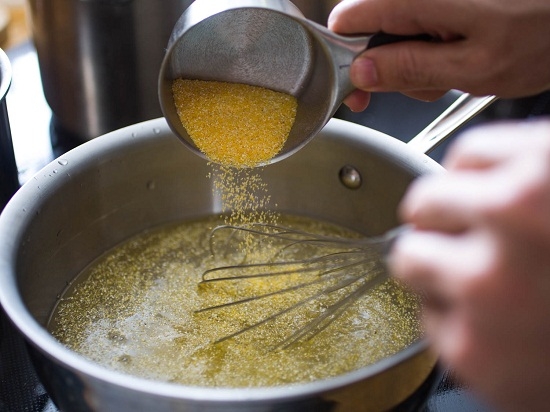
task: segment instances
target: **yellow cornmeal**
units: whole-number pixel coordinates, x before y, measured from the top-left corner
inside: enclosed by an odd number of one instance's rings
[[[296,116],[297,104],[296,98],[290,95],[259,87],[241,84],[211,81],[177,79],[173,82],[172,89],[177,112],[183,125],[197,147],[213,162],[234,167],[254,167],[267,162],[280,152],[290,132]]]
[[[237,168],[221,165],[212,165],[212,171],[209,176],[213,181],[213,189],[214,195],[218,198],[225,216],[225,223],[230,224],[238,225],[261,222],[273,224],[277,222],[277,214],[270,206],[271,198],[267,184],[263,179],[257,168]]]
[[[83,272],[62,297],[53,315],[49,328],[57,339],[84,356],[109,368],[129,374],[156,380],[208,387],[261,387],[312,381],[338,375],[373,363],[404,348],[420,336],[416,299],[392,281],[388,281],[363,298],[336,321],[312,339],[283,350],[269,350],[310,318],[323,311],[331,301],[317,302],[254,330],[220,343],[214,341],[291,304],[300,296],[282,295],[269,300],[202,313],[195,310],[230,300],[237,294],[255,294],[281,288],[299,275],[249,282],[197,285],[205,268],[240,261],[238,254],[217,252],[216,261],[210,254],[209,237],[211,228],[224,220],[218,217],[177,224],[143,233],[108,252]],[[344,230],[314,220],[281,216],[281,223],[316,232],[346,234]],[[313,290],[303,290],[297,295],[310,296]],[[222,248],[224,244],[216,239],[215,248]]]

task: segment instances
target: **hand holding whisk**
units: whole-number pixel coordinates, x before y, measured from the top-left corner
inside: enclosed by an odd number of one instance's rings
[[[243,305],[279,297],[283,298],[283,305],[261,319],[244,326],[235,332],[220,338],[217,342],[230,339],[264,325],[307,305],[321,302],[322,310],[312,316],[289,336],[283,339],[276,347],[285,348],[298,341],[310,339],[327,327],[360,298],[388,279],[388,275],[384,261],[392,243],[406,227],[399,227],[379,237],[356,238],[325,236],[287,227],[267,224],[251,224],[243,226],[222,225],[215,228],[210,236],[210,246],[213,255],[234,254],[236,244],[241,251],[242,261],[232,265],[220,266],[203,272],[201,284],[236,285],[239,296],[230,301],[199,309],[197,313],[209,312],[239,305]],[[243,286],[245,282],[257,282],[255,287]],[[286,299],[293,294],[299,297]]]

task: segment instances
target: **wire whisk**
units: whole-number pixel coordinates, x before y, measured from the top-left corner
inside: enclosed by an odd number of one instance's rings
[[[301,291],[313,291],[301,295],[299,299],[287,304],[262,318],[220,338],[215,342],[222,342],[257,328],[316,301],[323,301],[324,308],[274,347],[284,349],[299,341],[311,339],[331,324],[360,298],[388,279],[385,258],[395,238],[404,230],[401,226],[379,237],[368,237],[354,238],[325,236],[283,226],[257,223],[242,226],[222,225],[213,229],[210,236],[210,249],[214,256],[233,257],[235,263],[212,268],[203,273],[200,285],[233,283],[242,286],[241,282],[256,280],[259,284],[273,286],[274,279],[294,279],[260,292],[254,292],[250,295],[239,296],[233,300],[199,309],[196,313],[209,312],[238,305],[243,305]],[[240,287],[247,293],[251,293],[249,289]]]

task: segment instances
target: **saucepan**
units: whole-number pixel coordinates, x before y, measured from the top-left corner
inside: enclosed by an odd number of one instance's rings
[[[57,406],[63,411],[319,411],[384,411],[401,402],[417,389],[433,369],[437,357],[426,340],[420,339],[401,351],[374,364],[337,377],[308,383],[266,388],[201,388],[143,379],[113,371],[84,358],[62,345],[46,330],[46,323],[59,295],[69,281],[94,259],[129,237],[162,224],[221,213],[221,201],[214,195],[209,163],[185,148],[167,125],[165,119],[159,118],[130,126],[89,141],[65,154],[45,167],[16,193],[0,217],[0,301],[9,318],[28,342],[28,349],[39,376]],[[443,172],[442,167],[424,154],[455,126],[448,123],[459,114],[459,123],[464,121],[464,109],[470,109],[469,118],[492,100],[467,96],[409,145],[380,132],[341,120],[332,119],[312,142],[294,156],[259,170],[269,189],[275,209],[284,213],[305,215],[330,221],[373,235],[382,233],[398,224],[396,208],[411,181],[420,175]]]

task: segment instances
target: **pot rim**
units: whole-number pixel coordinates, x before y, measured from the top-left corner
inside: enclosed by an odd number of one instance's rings
[[[56,340],[31,314],[25,306],[19,293],[15,268],[18,255],[18,246],[21,242],[27,216],[35,212],[30,205],[35,204],[62,183],[62,179],[52,179],[52,172],[57,176],[64,175],[53,171],[63,168],[66,160],[68,165],[81,163],[90,158],[101,158],[102,153],[153,139],[172,133],[164,118],[158,118],[126,127],[107,134],[82,144],[44,167],[16,193],[0,215],[0,235],[3,246],[0,250],[0,303],[8,317],[27,340],[44,354],[78,374],[84,373],[93,378],[128,389],[170,398],[212,402],[231,402],[276,400],[280,401],[309,396],[316,393],[325,392],[363,380],[378,374],[392,366],[399,364],[413,355],[429,349],[429,344],[425,338],[421,338],[404,349],[376,363],[339,376],[317,381],[270,387],[233,388],[200,387],[150,380],[111,370],[83,357]],[[415,149],[410,147],[403,152],[403,148],[406,144],[378,131],[338,119],[331,119],[326,127],[329,132],[348,133],[361,136],[367,130],[376,137],[370,142],[375,149],[380,148],[387,152],[389,147],[399,149],[394,152],[396,161],[401,164],[412,161],[415,154],[422,157],[418,162],[433,170],[444,170],[441,166]]]

